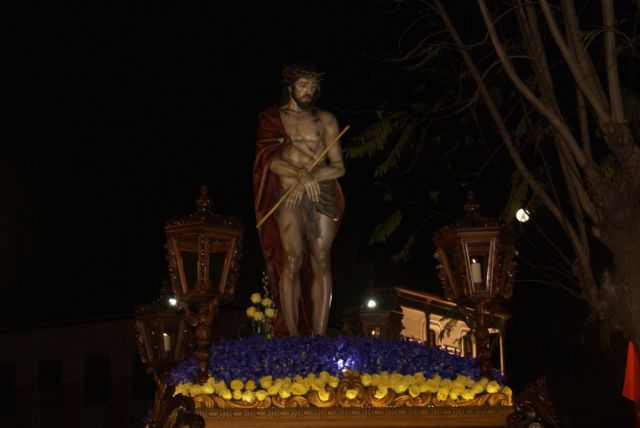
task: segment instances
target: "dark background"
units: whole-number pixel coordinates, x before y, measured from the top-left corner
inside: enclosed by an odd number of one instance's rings
[[[297,59],[311,60],[326,72],[320,106],[334,112],[342,125],[352,124],[351,135],[356,135],[377,118],[371,111],[384,101],[397,100],[408,88],[400,73],[370,56],[397,53],[399,36],[416,14],[415,4],[392,13],[375,1],[276,1],[238,0],[231,2],[178,2],[163,5],[150,2],[53,2],[23,1],[3,2],[0,11],[1,86],[0,151],[0,326],[9,327],[126,313],[155,298],[166,274],[163,227],[166,218],[191,212],[201,183],[209,186],[216,212],[240,217],[246,230],[244,262],[235,306],[244,307],[248,294],[259,290],[263,264],[254,228],[251,175],[258,112],[278,102],[281,65]],[[588,310],[559,290],[520,283],[506,310],[513,315],[507,330],[506,368],[511,384],[517,392],[542,373],[547,375],[554,402],[565,426],[621,426],[629,420],[630,405],[620,397],[625,344],[615,336],[611,345],[602,349],[596,327],[586,321]],[[396,271],[387,261],[391,248],[366,244],[368,235],[387,212],[372,176],[371,161],[351,161],[342,182],[347,200],[347,212],[333,251],[335,290],[332,324],[339,323],[339,309],[357,302],[364,288],[381,270]],[[426,232],[403,271],[426,291],[440,293],[432,258],[434,249]],[[496,215],[508,196],[508,184],[490,181],[475,183],[484,213]],[[462,189],[442,201],[440,224],[461,215]]]

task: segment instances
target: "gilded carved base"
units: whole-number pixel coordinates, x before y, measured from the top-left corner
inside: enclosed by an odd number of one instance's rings
[[[316,428],[329,426],[333,428],[374,427],[506,427],[506,420],[511,411],[511,406],[483,406],[451,407],[443,406],[441,407],[383,407],[317,408],[313,407],[299,408],[282,408],[272,407],[264,409],[258,408],[243,409],[203,408],[196,409],[197,414],[203,417],[206,422],[206,427],[227,428],[254,427],[266,428],[273,427],[295,427]]]

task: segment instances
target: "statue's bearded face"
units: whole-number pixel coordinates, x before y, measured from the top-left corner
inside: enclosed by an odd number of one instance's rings
[[[319,84],[318,79],[314,78],[301,77],[293,84],[290,90],[291,96],[301,109],[308,109],[313,106],[316,100],[318,91]]]

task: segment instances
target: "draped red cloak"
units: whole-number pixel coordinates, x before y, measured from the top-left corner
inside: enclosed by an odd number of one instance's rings
[[[281,187],[279,177],[270,171],[269,166],[274,156],[278,155],[285,146],[291,143],[280,117],[280,113],[278,107],[272,107],[260,113],[256,144],[256,155],[253,170],[253,177],[256,221],[260,222],[270,209],[277,203],[281,193]],[[266,271],[274,300],[280,309],[279,286],[280,275],[283,266],[284,254],[278,226],[275,218],[278,213],[274,213],[257,229],[266,265]],[[308,250],[305,245],[305,251],[301,273],[301,298],[299,310],[299,321],[298,325],[300,334],[305,335],[312,334],[312,305],[310,292],[313,276],[309,258]],[[288,332],[280,310],[274,322],[274,336],[287,336]],[[337,180],[334,180],[336,184],[336,199],[341,220],[345,203],[343,194]],[[340,220],[334,229],[337,233]]]

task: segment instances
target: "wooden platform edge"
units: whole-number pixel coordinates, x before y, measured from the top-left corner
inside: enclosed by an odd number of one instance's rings
[[[336,428],[366,427],[371,428],[414,427],[446,427],[450,428],[463,427],[507,427],[507,417],[514,411],[511,406],[467,406],[463,407],[392,407],[380,408],[372,407],[356,408],[294,408],[238,409],[202,408],[196,409],[196,413],[204,418],[207,427],[226,428],[254,427],[267,428],[301,427],[308,428],[316,428],[329,426]]]

